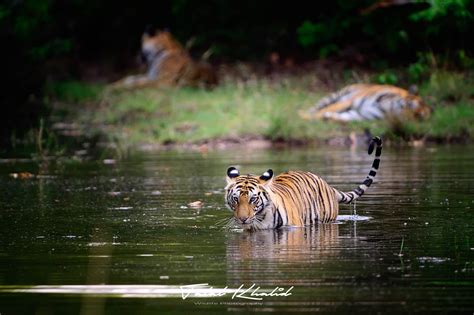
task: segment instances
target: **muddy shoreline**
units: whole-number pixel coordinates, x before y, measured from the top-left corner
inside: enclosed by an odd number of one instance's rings
[[[226,137],[214,139],[209,139],[196,142],[182,143],[146,143],[138,144],[132,148],[139,151],[181,150],[187,150],[204,152],[214,150],[224,150],[239,149],[254,150],[275,148],[319,147],[324,146],[347,147],[360,146],[364,147],[369,143],[370,137],[365,134],[352,134],[347,136],[340,136],[323,139],[316,139],[312,140],[304,139],[291,139],[287,140],[279,139],[273,140],[260,136],[230,137]],[[474,143],[469,137],[451,137],[441,138],[427,137],[422,139],[404,140],[400,140],[384,139],[384,146],[389,147],[418,147],[438,145],[457,144],[465,144]]]

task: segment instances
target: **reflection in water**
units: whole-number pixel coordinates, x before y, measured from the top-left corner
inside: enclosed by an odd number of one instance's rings
[[[89,285],[94,284],[104,284],[108,282],[109,272],[109,266],[112,254],[112,247],[109,243],[102,246],[90,246],[90,257],[87,269],[86,283]],[[91,297],[88,295],[83,295],[81,304],[81,315],[98,315],[103,314],[106,300],[102,297],[95,296]],[[92,233],[91,239],[91,243],[98,243],[102,240],[110,238],[107,228],[102,228],[96,227]]]
[[[300,270],[301,265],[317,263],[337,257],[340,251],[339,224],[319,224],[315,226],[307,227],[283,228],[275,230],[265,230],[252,232],[234,233],[228,236],[226,245],[227,273],[228,284],[237,285],[251,283],[273,285],[298,285],[303,284],[308,280],[304,277],[289,278],[281,275],[289,268],[295,267]]]

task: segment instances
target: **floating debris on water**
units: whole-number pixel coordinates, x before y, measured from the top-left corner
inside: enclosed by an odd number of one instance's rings
[[[446,257],[431,257],[425,256],[427,257],[417,257],[417,260],[422,263],[442,263],[448,261],[452,260],[451,259]]]
[[[188,203],[188,206],[192,208],[202,208],[204,204],[203,202],[198,200],[199,201],[196,201]]]
[[[336,219],[338,221],[366,221],[372,219],[372,217],[356,215],[338,215]]]
[[[15,179],[30,179],[35,177],[35,175],[31,173],[27,172],[20,172],[18,173],[10,173],[9,176]]]
[[[86,245],[90,247],[103,246],[110,245],[110,243],[108,242],[91,242]]]
[[[38,179],[54,179],[58,177],[54,175],[53,175],[36,175],[34,176]]]

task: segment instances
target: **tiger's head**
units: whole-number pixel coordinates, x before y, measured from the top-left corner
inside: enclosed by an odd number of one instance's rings
[[[227,183],[225,197],[226,205],[233,213],[235,222],[245,229],[260,229],[265,228],[269,224],[268,220],[272,220],[271,215],[267,213],[270,208],[271,202],[267,188],[272,183],[273,172],[270,168],[260,176],[252,175],[240,175],[240,172],[234,166],[227,169]]]
[[[408,105],[408,108],[412,111],[415,118],[417,119],[421,119],[421,120],[429,118],[431,114],[432,110],[430,106],[424,102],[422,98],[418,95],[418,89],[416,85],[411,85],[408,91],[409,92],[407,96],[406,97]]]
[[[168,51],[177,50],[184,50],[177,40],[174,39],[170,32],[165,30],[163,31],[157,30],[152,28],[148,28],[142,36],[142,41],[141,56],[143,60],[150,64],[160,55],[164,52]]]

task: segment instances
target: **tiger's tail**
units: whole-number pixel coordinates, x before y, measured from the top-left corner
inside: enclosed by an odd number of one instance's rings
[[[368,155],[372,154],[375,144],[376,146],[375,157],[373,162],[372,167],[368,175],[364,181],[357,188],[352,191],[348,192],[343,192],[336,190],[336,195],[339,202],[342,203],[348,204],[350,203],[364,194],[366,190],[370,187],[376,175],[380,162],[380,158],[382,151],[382,140],[378,137],[374,137],[370,142],[368,150]]]

